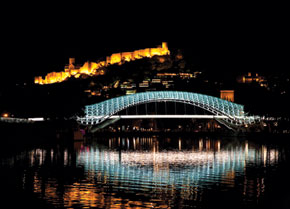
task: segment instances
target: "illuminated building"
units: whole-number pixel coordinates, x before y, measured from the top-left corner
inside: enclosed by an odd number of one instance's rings
[[[157,73],[157,78],[171,78],[178,77],[182,79],[185,79],[196,78],[197,75],[202,73],[198,72],[194,72],[194,74],[190,73]]]
[[[146,83],[142,82],[144,83],[139,83],[139,86],[140,88],[149,87],[149,83]]]
[[[145,80],[141,83],[139,83],[139,86],[140,88],[145,87],[149,87],[149,81]]]
[[[152,79],[152,83],[161,83],[161,79]]]
[[[158,46],[157,48],[150,48],[142,49],[131,52],[127,52],[115,53],[110,56],[107,56],[105,61],[95,62],[85,62],[83,66],[76,66],[74,57],[69,59],[69,65],[65,66],[64,72],[52,72],[47,74],[44,79],[40,76],[34,77],[34,84],[47,84],[58,83],[64,81],[70,77],[78,78],[82,75],[87,75],[91,76],[102,75],[105,73],[104,67],[106,67],[113,64],[117,64],[121,65],[125,62],[133,61],[133,60],[145,58],[145,57],[150,58],[156,55],[161,56],[170,54],[168,47],[166,42],[162,42],[162,46]]]
[[[136,89],[134,90],[126,90],[126,95],[135,94],[136,93]]]
[[[234,102],[234,90],[220,90],[220,98],[231,102]]]
[[[160,78],[172,78],[178,75],[175,73],[157,73],[157,77]]]
[[[263,76],[259,76],[259,74],[257,73],[253,73],[249,72],[247,73],[249,74],[238,77],[237,81],[240,83],[251,83],[255,82],[257,83],[261,83],[265,82],[265,78]]]
[[[189,73],[179,73],[180,78],[184,79],[187,78],[192,78],[193,76],[193,74]]]

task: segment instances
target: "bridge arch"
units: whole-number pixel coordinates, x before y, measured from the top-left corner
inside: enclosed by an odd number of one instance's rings
[[[151,92],[145,92],[122,96],[114,98],[94,104],[85,106],[85,117],[79,117],[78,120],[81,124],[90,125],[99,124],[108,119],[113,115],[129,107],[141,104],[153,102],[171,101],[184,103],[193,105],[199,107],[208,111],[212,113],[217,116],[226,116],[226,118],[222,119],[232,124],[241,125],[245,123],[250,123],[245,119],[244,110],[244,106],[215,97],[207,95],[189,92],[177,91],[155,91]]]

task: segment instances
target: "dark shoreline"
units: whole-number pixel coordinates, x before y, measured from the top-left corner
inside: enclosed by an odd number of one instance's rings
[[[74,131],[79,131],[80,128],[76,122],[71,120],[70,121],[58,120],[53,121],[38,122],[26,124],[20,124],[0,123],[0,132],[3,144],[26,144],[59,143],[68,143],[78,140],[74,138]],[[112,132],[104,130],[99,132],[91,133],[87,131],[86,132],[84,139],[96,138],[101,137],[175,137],[207,137],[207,136],[216,138],[217,137],[234,137],[243,138],[243,137],[260,140],[273,140],[273,138],[277,138],[285,140],[290,139],[290,134],[259,132],[235,132],[231,131],[217,132],[201,132],[179,131],[170,131],[166,132],[162,131],[143,132],[139,131],[128,131]],[[85,127],[81,127],[81,129],[85,129]],[[9,140],[5,140],[5,138],[9,138]]]

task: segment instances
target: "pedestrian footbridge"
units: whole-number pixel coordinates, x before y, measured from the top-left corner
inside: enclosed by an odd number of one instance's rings
[[[215,97],[207,95],[189,92],[177,91],[154,91],[152,92],[145,92],[122,96],[110,99],[94,104],[85,106],[85,113],[83,117],[77,117],[78,122],[84,125],[97,125],[109,119],[134,119],[157,118],[191,118],[214,119],[237,126],[240,126],[253,123],[258,117],[247,116],[244,111],[244,106],[240,104],[235,103]],[[151,115],[118,115],[119,112],[133,106],[155,102],[168,102],[183,103],[198,107],[205,110],[210,114],[206,115],[158,115],[159,114]]]

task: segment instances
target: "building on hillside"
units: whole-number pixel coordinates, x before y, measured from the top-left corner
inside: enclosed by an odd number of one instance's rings
[[[231,102],[234,102],[234,90],[220,90],[220,98]]]

